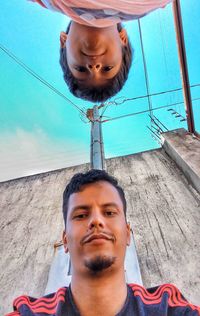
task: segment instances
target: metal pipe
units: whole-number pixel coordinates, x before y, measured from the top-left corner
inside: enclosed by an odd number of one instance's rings
[[[175,27],[177,42],[180,67],[182,80],[183,91],[186,110],[187,123],[188,127],[188,131],[191,133],[196,134],[195,130],[195,126],[193,112],[191,96],[189,78],[187,62],[187,59],[185,47],[184,35],[183,28],[181,11],[180,0],[174,0],[173,3],[173,10]]]
[[[163,128],[165,128],[167,132],[168,130],[168,129],[158,118],[154,115],[153,114],[154,119],[158,121],[161,126],[162,124]]]

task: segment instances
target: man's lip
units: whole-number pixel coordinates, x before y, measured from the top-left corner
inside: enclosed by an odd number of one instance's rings
[[[98,239],[102,239],[109,240],[113,241],[113,237],[105,235],[106,234],[93,234],[84,239],[83,243],[88,243],[92,241],[93,240]]]
[[[90,54],[83,52],[82,53],[82,54],[88,57],[92,58],[96,58],[104,55],[105,53],[104,52],[99,54]]]

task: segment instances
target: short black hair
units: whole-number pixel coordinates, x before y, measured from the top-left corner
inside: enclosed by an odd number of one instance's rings
[[[64,47],[60,49],[60,64],[63,71],[64,80],[68,86],[70,91],[74,96],[93,102],[103,102],[112,97],[121,90],[128,77],[128,75],[131,65],[133,57],[133,50],[130,43],[128,38],[128,44],[122,46],[122,63],[119,72],[105,85],[95,87],[82,85],[78,81],[73,75],[68,65],[67,59],[66,48]],[[118,22],[117,27],[119,33],[122,29],[122,24]],[[71,22],[70,22],[65,33],[68,34],[70,28]]]
[[[110,175],[104,170],[91,169],[91,170],[85,173],[78,173],[73,176],[70,181],[67,185],[63,193],[63,209],[62,207],[64,222],[66,226],[66,224],[68,207],[68,203],[70,195],[77,192],[80,192],[83,186],[100,181],[105,181],[109,183],[115,187],[118,192],[123,204],[123,208],[126,219],[126,211],[127,205],[125,195],[123,189],[119,185],[117,179]]]

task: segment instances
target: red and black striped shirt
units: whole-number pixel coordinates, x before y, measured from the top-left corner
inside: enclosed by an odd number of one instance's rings
[[[128,293],[126,301],[121,311],[115,316],[132,316],[130,315],[139,316],[200,316],[200,307],[192,305],[186,300],[175,286],[171,284],[166,284],[148,289],[136,284],[128,284]],[[7,316],[45,316],[49,315],[54,316],[80,316],[79,312],[74,303],[70,287],[68,288],[64,287],[59,289],[56,293],[50,294],[38,299],[26,296],[21,296],[14,300],[14,312],[6,315]]]

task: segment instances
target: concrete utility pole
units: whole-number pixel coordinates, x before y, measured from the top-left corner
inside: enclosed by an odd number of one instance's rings
[[[181,9],[180,0],[177,0],[173,1],[173,9],[175,28],[177,41],[179,60],[181,73],[183,90],[184,97],[186,110],[187,123],[189,132],[194,134],[197,136],[199,136],[195,130],[195,126],[193,112],[191,95],[190,88],[189,75],[188,73],[187,58],[185,46],[184,35],[182,20]]]
[[[91,122],[91,169],[106,169],[105,161],[104,156],[104,148],[103,143],[102,130],[101,119],[99,115],[99,109],[105,105],[103,104],[99,106],[94,105],[93,109],[87,109],[87,117]],[[133,236],[133,231],[131,234],[131,241],[130,245],[127,249],[125,261],[125,273],[126,279],[129,283],[133,283],[142,284],[142,279],[138,260],[137,255],[135,244]]]
[[[91,121],[91,169],[100,169],[100,170],[104,169],[105,165],[104,157],[103,140],[102,133],[101,120],[99,114],[99,109],[97,105],[95,105],[92,109],[88,110],[87,115],[88,117]]]

